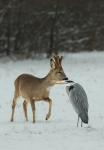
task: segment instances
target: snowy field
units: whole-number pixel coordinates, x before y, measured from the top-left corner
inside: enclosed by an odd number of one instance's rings
[[[96,150],[104,150],[104,52],[97,53],[98,52],[86,53],[67,54],[69,55],[64,54],[63,66],[64,70],[68,77],[73,80],[81,84],[85,89],[88,96],[90,110],[89,108],[89,119],[90,117],[89,127],[84,126],[83,128],[79,127],[77,129],[76,124],[77,120],[77,116],[72,107],[72,106],[68,100],[68,97],[65,90],[65,85],[58,85],[53,88],[50,94],[50,96],[53,100],[52,115],[49,121],[45,121],[45,117],[48,110],[48,105],[44,102],[38,102],[36,105],[36,122],[34,125],[32,122],[32,115],[30,105],[28,109],[29,123],[25,122],[22,105],[22,100],[18,101],[16,109],[15,118],[15,122],[11,123],[10,121],[11,111],[11,106],[13,95],[14,90],[14,86],[13,82],[18,75],[22,73],[30,73],[35,75],[41,77],[45,76],[48,72],[50,67],[48,59],[32,60],[25,60],[19,61],[11,60],[7,58],[1,58],[0,61],[0,150],[24,150],[22,149],[29,150],[27,149],[36,150]]]

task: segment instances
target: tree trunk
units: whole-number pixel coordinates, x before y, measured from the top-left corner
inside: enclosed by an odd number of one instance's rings
[[[55,12],[53,18],[52,16],[52,21],[51,25],[52,23],[50,30],[50,41],[48,42],[50,42],[49,46],[49,50],[47,52],[47,58],[51,57],[52,53],[56,53],[57,55],[57,50],[55,46],[55,41],[54,43],[55,39],[55,33],[57,26],[56,28],[56,24],[58,19],[58,12],[59,4],[59,0],[57,0],[55,8]],[[56,32],[56,34],[57,34],[57,33]]]

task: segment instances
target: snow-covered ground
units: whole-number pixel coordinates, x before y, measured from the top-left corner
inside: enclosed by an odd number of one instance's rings
[[[32,122],[32,115],[30,105],[28,109],[29,123],[25,122],[22,106],[22,101],[20,100],[17,105],[16,109],[15,118],[15,122],[11,123],[10,121],[11,111],[11,105],[13,96],[14,88],[13,82],[18,75],[22,73],[30,73],[41,77],[45,76],[48,72],[49,68],[50,68],[48,59],[34,60],[13,61],[7,58],[1,58],[0,61],[0,150],[24,150],[22,149],[29,150],[27,149],[36,150],[79,150],[83,149],[84,150],[104,150],[104,52],[97,53],[96,51],[91,53],[64,54],[63,66],[64,70],[68,77],[77,82],[81,84],[85,89],[88,96],[90,109],[89,110],[89,116],[90,118],[89,127],[84,126],[83,128],[79,127],[77,129],[76,124],[77,120],[77,116],[73,109],[71,104],[68,101],[68,97],[65,90],[65,85],[56,86],[51,90],[50,96],[53,100],[52,116],[49,121],[45,121],[45,116],[48,110],[48,105],[44,102],[40,102],[36,104],[36,122],[34,125]]]

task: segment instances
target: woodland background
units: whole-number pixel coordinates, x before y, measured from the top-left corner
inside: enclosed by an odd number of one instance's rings
[[[45,53],[48,57],[54,52],[56,53],[65,51],[68,52],[91,51],[95,50],[99,51],[104,50],[104,1],[102,0],[46,0],[0,0],[0,55],[19,55],[27,57],[35,56],[39,54]]]

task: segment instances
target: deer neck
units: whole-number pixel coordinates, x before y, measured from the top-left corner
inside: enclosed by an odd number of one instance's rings
[[[47,87],[51,87],[54,86],[55,83],[52,81],[51,72],[51,70],[43,79],[43,85],[44,83]]]

